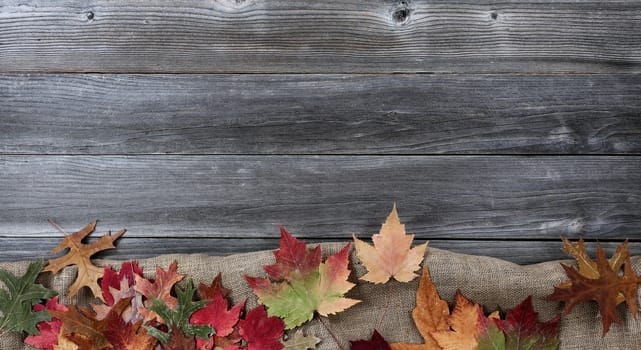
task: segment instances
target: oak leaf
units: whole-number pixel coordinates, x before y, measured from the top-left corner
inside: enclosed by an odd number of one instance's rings
[[[625,257],[623,265],[623,274],[619,275],[618,270],[614,270],[606,258],[605,252],[599,243],[597,243],[596,262],[598,274],[598,278],[589,278],[584,276],[572,266],[562,265],[571,282],[570,288],[555,287],[554,293],[547,297],[548,300],[561,301],[565,303],[564,314],[570,313],[574,306],[580,303],[592,300],[598,302],[603,328],[603,335],[607,334],[612,323],[619,323],[616,311],[619,294],[623,295],[628,308],[635,318],[638,312],[637,295],[638,284],[641,284],[641,277],[637,276],[632,269],[629,253],[627,253],[627,247],[623,248]]]
[[[281,227],[281,236],[280,249],[275,251],[276,263],[263,267],[270,278],[244,276],[249,285],[259,298],[259,302],[267,306],[269,315],[281,317],[285,322],[287,330],[293,328],[313,318],[315,311],[324,317],[346,309],[361,301],[343,297],[354,285],[347,280],[351,271],[348,269],[349,243],[337,253],[328,257],[325,262],[321,264],[321,253],[320,246],[308,250],[305,242],[299,241]]]
[[[283,350],[311,350],[315,349],[317,344],[321,341],[319,338],[312,336],[305,336],[302,331],[298,330],[300,331],[295,332],[290,338],[283,342],[284,345]]]
[[[54,346],[58,345],[58,339],[60,331],[62,327],[62,321],[56,318],[53,318],[49,321],[40,321],[37,326],[39,333],[40,334],[27,336],[24,341],[27,344],[39,349],[49,350],[53,350]],[[66,306],[58,303],[58,298],[57,296],[47,301],[46,305],[39,304],[33,305],[33,312],[41,312],[47,310],[55,310],[65,312],[69,309]]]
[[[419,269],[427,247],[427,243],[411,248],[414,236],[406,234],[405,225],[401,224],[395,204],[393,208],[382,227],[379,234],[373,234],[372,239],[374,247],[360,240],[354,234],[353,237],[357,256],[369,271],[360,279],[374,283],[385,283],[392,277],[398,281],[403,282],[409,282],[418,276],[414,272]]]
[[[124,229],[112,235],[110,232],[102,236],[98,241],[86,244],[81,242],[96,229],[96,221],[94,221],[80,231],[65,236],[63,240],[56,247],[51,250],[51,254],[55,254],[65,249],[69,249],[68,253],[61,257],[49,260],[48,264],[43,271],[57,273],[62,269],[68,266],[76,265],[78,268],[78,274],[76,279],[72,285],[68,288],[68,296],[72,298],[81,288],[85,286],[90,288],[94,296],[102,299],[102,293],[98,280],[103,277],[104,269],[94,265],[91,260],[91,256],[98,252],[109,249],[115,248],[113,243],[125,233]]]
[[[146,320],[151,321],[157,319],[162,322],[162,318],[158,319],[158,315],[150,307],[155,299],[159,300],[168,307],[175,310],[178,304],[178,300],[170,294],[175,284],[183,279],[184,275],[177,274],[177,263],[175,260],[166,271],[159,267],[156,267],[156,278],[152,281],[138,275],[134,275],[135,281],[134,290],[144,295],[147,299],[144,303],[145,306],[139,306],[138,311]]]
[[[195,289],[190,279],[184,289],[180,288],[175,289],[177,296],[177,303],[175,308],[172,308],[163,301],[152,297],[152,304],[148,308],[161,317],[165,325],[170,329],[167,333],[155,327],[149,326],[143,326],[151,335],[159,340],[162,344],[166,344],[170,342],[173,335],[173,331],[177,329],[180,330],[181,334],[188,338],[198,337],[204,339],[208,339],[214,333],[214,329],[208,325],[195,325],[190,323],[189,320],[195,312],[205,307],[208,301],[206,300],[193,301]]]
[[[563,249],[565,252],[571,255],[576,259],[578,267],[578,272],[583,276],[590,279],[599,279],[599,272],[596,262],[592,260],[587,252],[582,238],[576,243],[570,241],[562,236],[562,240],[564,244]],[[609,263],[613,271],[619,271],[625,261],[626,258],[630,256],[627,246],[628,246],[628,241],[626,240],[618,246],[613,256],[609,259]],[[571,288],[571,281],[569,280],[557,285],[558,288]],[[625,300],[625,296],[620,293],[617,296],[617,304],[623,303]]]
[[[3,269],[0,269],[0,280],[7,290],[0,288],[0,337],[5,332],[25,332],[30,335],[38,334],[37,325],[42,321],[46,321],[50,319],[49,314],[42,310],[34,310],[34,305],[38,304],[43,300],[53,297],[56,293],[40,284],[36,284],[35,282],[43,266],[43,262],[32,262],[28,267],[24,275],[18,277]]]
[[[380,334],[377,330],[374,330],[373,334],[370,340],[364,340],[350,341],[351,346],[351,350],[392,350],[389,344]]]

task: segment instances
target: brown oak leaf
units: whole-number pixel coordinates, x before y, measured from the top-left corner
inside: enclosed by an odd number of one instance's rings
[[[630,257],[626,246],[622,248],[625,258],[623,264],[623,274],[619,276],[618,269],[614,270],[600,244],[597,243],[596,263],[598,278],[589,278],[584,276],[572,266],[562,265],[571,282],[571,286],[567,288],[556,286],[553,294],[547,297],[548,300],[561,301],[565,303],[564,314],[570,313],[573,307],[580,303],[593,300],[598,303],[601,316],[604,335],[608,332],[612,323],[619,323],[616,313],[617,299],[621,293],[631,313],[635,318],[638,311],[637,298],[638,285],[641,284],[641,278],[632,270]]]
[[[564,243],[563,251],[572,256],[576,259],[579,273],[586,278],[595,279],[599,279],[599,274],[596,262],[591,259],[585,248],[584,241],[582,238],[576,243],[570,241],[563,237],[561,238]],[[609,263],[613,271],[619,271],[625,261],[626,258],[630,256],[627,248],[628,244],[627,240],[618,246],[615,253],[609,260]],[[570,288],[572,283],[568,280],[556,286],[560,288]],[[625,301],[625,297],[623,294],[619,293],[617,297],[617,304],[623,303]]]
[[[103,275],[103,268],[95,266],[89,258],[96,253],[104,250],[116,248],[113,243],[127,231],[123,229],[112,235],[110,231],[101,237],[98,241],[86,244],[81,242],[96,229],[96,221],[94,221],[80,231],[65,236],[63,240],[56,247],[52,249],[51,254],[55,254],[65,249],[69,249],[68,253],[61,257],[49,260],[48,264],[42,271],[57,273],[62,269],[68,266],[75,265],[78,267],[78,274],[76,279],[72,285],[68,288],[68,296],[72,297],[83,287],[89,287],[95,297],[102,299],[102,291],[98,281]]]

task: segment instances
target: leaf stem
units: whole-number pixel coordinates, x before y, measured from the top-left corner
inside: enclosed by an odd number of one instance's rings
[[[339,348],[341,350],[345,350],[340,343],[338,339],[334,333],[331,330],[327,324],[323,321],[323,317],[319,315],[318,318],[320,322],[328,332],[334,340]]]

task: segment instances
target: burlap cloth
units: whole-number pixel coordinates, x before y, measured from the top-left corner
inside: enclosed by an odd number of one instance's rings
[[[563,271],[558,261],[522,266],[494,258],[458,254],[428,247],[425,261],[442,298],[451,302],[458,287],[468,298],[492,308],[498,305],[505,309],[512,308],[528,296],[532,295],[535,308],[540,314],[540,320],[548,320],[561,311],[560,303],[543,301],[544,297],[552,292],[554,285],[565,279]],[[415,295],[419,278],[410,283],[389,282],[383,285],[377,285],[357,280],[366,272],[352,251],[351,264],[352,273],[349,279],[358,284],[347,295],[352,298],[361,299],[361,303],[325,321],[342,344],[344,349],[349,349],[349,340],[368,339],[375,327],[390,342],[404,341],[420,343],[422,340],[411,319],[411,311],[415,305]],[[178,272],[190,276],[196,283],[201,282],[209,283],[218,272],[222,272],[224,286],[232,290],[231,296],[235,301],[248,299],[247,307],[256,306],[256,299],[241,275],[265,276],[261,266],[275,262],[271,250],[223,257],[214,257],[202,255],[167,255],[138,261],[147,275],[153,276],[156,264],[166,269],[173,260],[178,260]],[[561,324],[561,349],[641,349],[641,321],[632,317],[624,307],[619,307],[620,324],[614,325],[605,337],[601,336],[602,328],[596,303],[586,303],[576,307],[571,314],[563,317]],[[317,336],[322,340],[317,349],[339,349],[323,325],[316,318],[303,327],[305,333]],[[41,282],[59,291],[66,290],[75,274],[75,268],[69,268],[53,278],[49,273],[41,275]],[[12,350],[29,349],[18,337],[5,336],[0,342],[0,349]],[[3,267],[15,273],[22,273],[26,270],[27,262],[1,263]],[[324,255],[335,252],[343,245],[337,244],[322,245]],[[641,259],[635,256],[633,263],[635,271],[641,271]],[[117,261],[99,261],[98,263],[119,266]],[[87,300],[87,295],[80,295],[80,303]]]

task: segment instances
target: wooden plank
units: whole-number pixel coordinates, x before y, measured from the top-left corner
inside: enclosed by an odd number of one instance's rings
[[[385,1],[350,0],[277,0],[271,1],[249,0],[156,0],[140,2],[103,0],[81,1],[57,0],[4,0],[0,6],[0,72],[168,72],[184,73],[227,72],[321,72],[326,73],[375,72],[638,72],[641,65],[641,3],[637,1],[553,0],[535,0],[514,2],[401,0]]]
[[[117,249],[96,253],[95,258],[115,259],[120,260],[142,259],[164,254],[191,254],[226,255],[264,250],[273,250],[278,248],[278,241],[274,239],[236,239],[202,238],[188,239],[166,238],[129,238],[125,236],[117,243]],[[523,241],[489,240],[436,240],[429,241],[429,247],[449,250],[455,253],[490,256],[521,264],[528,264],[561,259],[571,258],[561,250],[562,245],[561,241]],[[48,237],[42,238],[24,237],[18,238],[0,238],[0,261],[12,261],[42,259],[48,259],[54,257],[46,253],[59,243],[59,237]],[[632,255],[641,255],[641,242],[631,242],[628,247]],[[620,242],[604,242],[602,244],[608,255],[612,254]],[[596,243],[585,243],[591,256],[595,256]],[[315,239],[307,239],[306,243],[318,243],[326,241]],[[348,237],[339,242],[348,243]],[[424,242],[421,240],[416,240],[416,244]]]
[[[160,153],[201,154],[426,154],[446,153],[469,154],[641,154],[641,78],[640,74],[592,75],[239,75],[45,75],[0,75],[0,153],[24,154],[141,154]]]
[[[641,182],[637,179],[641,169],[641,157],[582,156],[549,157],[485,156],[101,156],[0,156],[0,236],[35,237],[56,233],[45,221],[49,217],[70,232],[79,229],[94,219],[102,219],[99,231],[129,229],[129,237],[222,238],[277,238],[279,224],[283,224],[299,237],[346,239],[352,234],[369,235],[376,232],[395,201],[408,230],[423,239],[556,239],[560,236],[608,239],[638,239],[641,231]]]

